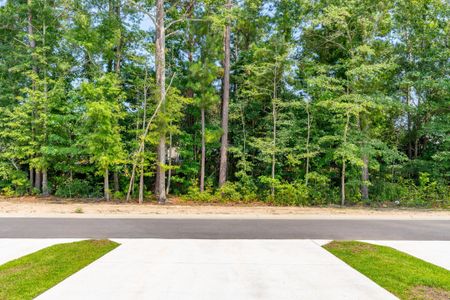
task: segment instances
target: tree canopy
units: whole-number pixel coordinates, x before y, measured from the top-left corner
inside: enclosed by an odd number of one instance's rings
[[[0,192],[8,196],[32,194],[145,201],[155,198],[163,204],[167,194],[197,201],[264,202],[281,205],[368,204],[391,204],[450,207],[450,4],[444,0],[348,0],[289,0],[183,0],[179,1],[147,0],[6,0],[0,6]]]

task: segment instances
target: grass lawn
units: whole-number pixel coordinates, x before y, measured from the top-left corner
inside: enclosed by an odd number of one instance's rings
[[[82,241],[55,245],[43,249],[15,260],[11,261],[0,266],[0,299],[32,299],[84,267],[88,265],[110,251],[117,247],[120,244],[107,240],[86,240]]]
[[[324,248],[375,282],[401,299],[432,299],[437,300],[443,299],[447,300],[450,299],[450,271],[434,265],[389,247],[381,246],[355,241],[334,241],[324,246]]]

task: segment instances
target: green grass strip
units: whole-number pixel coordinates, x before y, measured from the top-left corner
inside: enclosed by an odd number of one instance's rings
[[[120,245],[108,240],[85,240],[78,242],[59,244],[48,247],[4,264],[0,266],[0,299],[32,299],[99,258]]]
[[[401,299],[450,299],[450,271],[419,259],[389,247],[381,246],[355,241],[333,241],[323,247],[352,267]]]

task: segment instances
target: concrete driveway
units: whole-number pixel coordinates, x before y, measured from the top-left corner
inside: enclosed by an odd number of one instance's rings
[[[197,299],[275,299],[396,299],[394,296],[332,255],[321,247],[319,243],[312,240],[182,240],[152,239],[115,239],[121,246],[41,295],[38,299]]]
[[[55,244],[73,242],[79,239],[0,239],[0,265],[12,260],[16,259],[39,250],[50,246]]]
[[[450,270],[450,241],[366,241],[366,242],[390,247],[406,253],[441,267]]]

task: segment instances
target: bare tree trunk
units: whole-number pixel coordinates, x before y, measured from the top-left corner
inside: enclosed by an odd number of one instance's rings
[[[139,204],[142,204],[144,199],[144,173],[145,151],[145,137],[143,143],[142,151],[141,156],[142,154],[140,165],[140,172],[139,191]],[[143,135],[145,134],[146,122],[147,122],[146,118],[147,112],[147,85],[146,85],[148,77],[147,74],[147,70],[146,70],[144,86],[144,97],[143,110],[142,127]]]
[[[416,117],[414,127],[414,133],[415,131],[414,138],[414,159],[418,159],[417,158],[419,154],[419,141],[420,137],[419,132],[419,128],[421,120],[419,117]],[[421,105],[420,96],[418,96],[417,103],[417,111],[420,111],[421,109]]]
[[[33,189],[34,185],[34,169],[30,167],[29,171],[30,183],[30,193]]]
[[[115,51],[115,72],[120,76],[121,65],[122,55],[122,42],[123,44],[122,28],[120,28],[118,40]],[[122,24],[121,13],[121,1],[119,0],[114,2],[114,12],[115,16],[120,23],[121,24]]]
[[[364,153],[364,144],[363,147],[363,152],[362,159],[363,163],[361,175],[361,181],[362,181],[360,189],[361,195],[362,200],[368,200],[369,198],[369,190],[368,186],[369,176],[369,157],[367,153]],[[360,130],[363,136],[364,136],[367,131],[368,127],[367,121],[364,114],[360,114],[359,120],[359,124]]]
[[[345,204],[345,186],[346,168],[346,162],[344,159],[342,164],[341,179],[341,206],[344,206]]]
[[[309,152],[309,147],[311,128],[311,119],[309,107],[309,102],[306,103],[307,121],[307,131],[306,150],[306,155],[307,153],[306,160],[306,166],[305,181],[305,185],[308,186],[309,176],[310,161]]]
[[[144,200],[144,166],[143,162],[142,162],[141,161],[140,172],[139,189],[139,194],[138,198],[139,204],[142,204]],[[143,158],[142,160],[143,161]]]
[[[156,80],[159,91],[159,95],[163,112],[165,112],[166,98],[165,80],[165,26],[164,21],[165,17],[164,4],[164,0],[157,0],[156,3],[156,74]],[[156,188],[158,203],[163,204],[166,202],[165,177],[165,168],[164,170],[166,151],[166,145],[165,128],[161,128],[158,148],[157,153],[157,173]]]
[[[200,182],[200,192],[204,191],[205,171],[206,155],[205,134],[205,110],[202,106],[201,111],[201,148],[202,146],[201,153],[201,163]]]
[[[48,174],[46,169],[45,168],[42,172],[42,194],[43,196],[47,196],[49,195],[48,184]]]
[[[34,188],[40,191],[41,191],[41,173],[40,171],[36,169],[35,176]]]
[[[346,198],[345,195],[346,167],[346,158],[344,157],[342,157],[342,162],[341,181],[341,205],[344,206]],[[346,122],[344,130],[343,142],[346,143],[347,141],[347,137],[350,119],[350,115],[347,111],[346,120]]]
[[[32,0],[27,0],[28,9],[27,28],[29,37],[29,45],[32,51],[32,57],[34,61],[34,51],[36,46],[36,42],[34,36],[33,37],[34,32],[32,23],[33,17],[31,6],[32,6]],[[33,62],[33,66],[32,66],[34,74],[35,73],[37,73],[37,67]],[[34,85],[35,85],[34,81],[33,84]]]
[[[166,147],[165,146],[166,140],[164,136],[162,136],[159,141],[158,150],[158,160],[157,173],[160,175],[156,178],[158,179],[157,186],[157,195],[158,203],[161,204],[165,204],[166,200],[165,181],[165,171],[164,167],[165,163],[165,151]]]
[[[139,147],[135,154],[137,158],[140,154],[144,152],[145,144],[145,140],[147,136],[152,122],[155,117],[159,112],[161,105],[162,101],[160,101],[157,106],[153,114],[147,123],[146,126],[145,130],[142,136],[142,139],[139,145]],[[129,184],[126,201],[129,201],[131,193],[132,193],[135,176],[136,168],[137,168],[137,164],[134,160],[131,175],[132,173],[131,178]],[[173,81],[173,76],[172,79]]]
[[[37,67],[35,63],[34,54],[36,43],[34,36],[34,32],[32,22],[33,18],[32,7],[32,0],[27,0],[28,9],[27,24],[28,37],[29,41],[29,46],[31,50],[32,69],[34,74],[37,75],[38,71],[37,72]],[[30,182],[31,190],[36,187],[35,172],[34,168],[30,167]],[[32,115],[32,119],[31,125],[32,129],[32,139],[34,140],[35,131],[34,126],[35,112],[35,108],[33,108]],[[32,79],[32,89],[35,90],[36,88],[36,84],[34,79]],[[36,169],[36,173],[38,172]],[[38,189],[40,185],[39,183]]]
[[[416,137],[414,144],[414,157],[416,160],[418,156],[418,152],[419,146],[418,148],[419,143],[419,139]]]
[[[106,201],[110,201],[110,197],[109,180],[109,172],[108,168],[105,169],[104,178],[104,196]]]
[[[158,154],[159,148],[159,144],[156,148],[157,157],[157,161],[155,179],[154,193],[157,198],[159,197],[159,189],[160,173],[158,165],[159,161],[159,152]]]
[[[168,158],[168,166],[169,166],[167,178],[166,194],[169,195],[170,193],[171,178],[172,172],[172,168],[171,170],[172,164],[172,147],[173,139],[172,141],[173,136],[171,130],[169,133],[169,148],[171,152],[169,157]]]
[[[272,108],[273,126],[273,138],[272,161],[271,176],[272,180],[271,193],[272,200],[274,200],[275,196],[275,178],[276,156],[276,149],[277,127],[277,112],[276,108],[277,94],[277,68],[276,66],[274,71],[273,90]]]
[[[119,175],[118,171],[114,171],[113,175],[114,181],[114,190],[115,192],[119,192],[120,189],[119,184]]]
[[[128,193],[127,191],[126,201],[129,202],[131,197],[131,195],[133,188],[135,178],[136,168],[136,164],[134,163],[132,167],[132,171],[130,180],[129,184]]]
[[[361,196],[363,200],[367,200],[369,199],[369,195],[368,184],[367,184],[369,180],[369,168],[368,170],[369,159],[367,155],[363,155],[362,159],[363,161],[362,174],[361,178],[362,182],[361,189]]]
[[[115,51],[115,67],[114,65],[115,72],[120,79],[121,66],[122,48],[122,28],[120,28],[119,33],[119,38]],[[120,23],[121,25],[121,1],[119,0],[114,2],[112,6],[115,17]],[[118,170],[114,170],[113,176],[114,184],[114,189],[115,193],[120,191],[119,180],[119,174]]]
[[[49,102],[48,92],[47,71],[47,66],[44,66],[43,70],[44,82],[44,106],[43,104],[44,110],[44,115],[47,116],[49,112],[48,106]],[[42,193],[45,197],[49,195],[48,182],[48,170],[46,165],[42,171]],[[48,145],[48,121],[45,117],[42,125],[43,129],[44,139],[44,145]],[[42,43],[44,50],[46,47],[46,38],[47,26],[44,18],[42,33]],[[45,61],[47,61],[46,52],[43,53]],[[47,162],[45,158],[46,164]]]
[[[407,112],[407,120],[408,140],[408,156],[411,160],[413,158],[413,154],[412,153],[413,149],[412,142],[412,127],[411,114],[409,111],[410,107],[411,95],[410,88],[408,85],[407,89],[407,93],[406,102],[408,111]]]
[[[219,187],[222,187],[226,181],[227,177],[227,168],[228,160],[227,156],[228,148],[228,123],[230,88],[230,57],[231,47],[230,43],[231,29],[230,20],[228,19],[225,27],[224,40],[224,70],[223,85],[222,108],[222,118],[221,125],[223,132],[221,139],[220,157],[219,180]],[[227,0],[226,8],[230,12],[232,5],[232,0]]]

